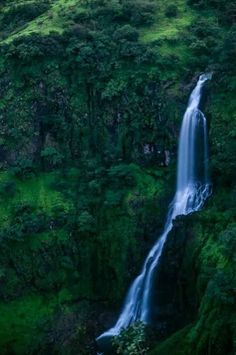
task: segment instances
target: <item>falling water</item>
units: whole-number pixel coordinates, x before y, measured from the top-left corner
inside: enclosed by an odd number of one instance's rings
[[[141,272],[134,281],[130,288],[125,301],[123,309],[115,325],[110,329],[97,338],[98,343],[107,337],[111,337],[119,334],[122,329],[127,327],[135,321],[141,321],[148,324],[150,320],[150,305],[153,277],[157,269],[159,260],[167,237],[173,226],[172,221],[179,215],[186,215],[192,212],[197,211],[203,206],[204,202],[210,193],[210,187],[208,177],[208,146],[206,118],[199,108],[201,97],[201,93],[205,82],[211,78],[211,74],[205,74],[200,76],[199,80],[190,97],[187,109],[184,115],[180,135],[178,157],[177,185],[174,199],[170,205],[166,223],[163,233],[151,250],[147,257]]]

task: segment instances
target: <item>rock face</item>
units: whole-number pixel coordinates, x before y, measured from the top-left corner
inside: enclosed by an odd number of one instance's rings
[[[189,323],[193,318],[196,313],[197,307],[197,302],[194,284],[195,274],[191,258],[188,257],[188,253],[191,248],[191,244],[194,238],[191,229],[191,224],[188,217],[180,216],[174,222],[174,226],[167,239],[156,276],[153,288],[153,323],[157,329],[158,336],[160,339],[169,335]]]

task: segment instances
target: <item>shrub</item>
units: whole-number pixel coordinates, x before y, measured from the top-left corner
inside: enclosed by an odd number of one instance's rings
[[[192,50],[195,55],[199,55],[199,56],[208,54],[209,50],[205,41],[201,40],[196,40],[195,42],[190,45],[190,49]]]
[[[94,11],[94,15],[97,19],[98,16],[103,22],[104,18],[106,21],[112,22],[118,20],[120,20],[123,16],[122,5],[118,2],[115,0],[110,0],[106,3],[101,3]]]
[[[68,37],[72,35],[73,37],[73,35],[79,38],[80,39],[86,40],[87,39],[90,37],[89,32],[89,30],[83,25],[79,24],[75,24],[70,30],[67,34],[68,36]]]
[[[170,18],[175,17],[176,17],[178,13],[178,9],[176,5],[172,4],[170,5],[166,8],[165,15]]]
[[[48,56],[46,57],[53,56],[63,56],[64,52],[62,45],[62,38],[57,34],[52,33],[46,36],[41,36],[38,34],[32,34],[29,36],[21,36],[13,40],[14,41],[10,44],[2,47],[4,53],[8,59],[12,59],[16,61],[20,60],[24,63],[31,63],[33,58],[41,57]]]
[[[24,159],[19,159],[15,164],[15,165],[12,169],[13,174],[19,178],[25,178],[32,177],[32,176],[34,173],[34,168],[32,160],[23,158]]]
[[[148,350],[148,349],[145,343],[146,343],[145,327],[143,323],[141,322],[137,322],[132,325],[126,329],[122,330],[120,334],[116,337],[114,338],[113,343],[114,347],[116,348],[116,352],[117,354],[128,355],[146,355]]]
[[[114,40],[120,40],[124,39],[130,41],[137,41],[139,36],[139,34],[137,30],[131,26],[129,25],[124,25],[116,30],[113,36],[114,38]]]
[[[33,205],[29,204],[31,203],[25,202],[23,201],[13,206],[13,210],[12,211],[14,215],[14,218],[17,217],[21,216],[23,214],[28,214],[33,213],[34,209]]]
[[[124,13],[126,13],[129,21],[132,24],[136,26],[151,25],[154,21],[155,4],[154,3],[150,1],[136,0],[126,0],[128,1],[124,2],[123,9]]]
[[[127,186],[133,186],[134,182],[134,178],[133,173],[129,165],[121,164],[119,165],[115,165],[111,167],[108,171],[108,178],[114,183],[120,186],[124,185]]]
[[[26,237],[31,235],[35,233],[39,233],[45,230],[47,226],[47,220],[46,216],[42,213],[38,213],[34,210],[33,206],[27,203],[20,203],[15,206],[12,210],[12,218],[11,223],[0,230],[0,238],[5,239],[22,240]]]
[[[9,31],[14,30],[17,26],[22,26],[29,21],[33,20],[35,18],[43,13],[49,9],[49,3],[45,1],[41,1],[43,2],[25,4],[15,5],[10,8],[7,12],[3,13],[1,21],[0,29],[2,30]]]
[[[78,218],[78,223],[79,231],[83,233],[91,233],[95,231],[95,220],[93,216],[87,211],[85,211],[81,213]]]
[[[63,158],[62,154],[57,151],[54,147],[46,147],[41,153],[41,157],[42,157],[45,163],[48,167],[55,167],[59,166],[62,162]]]
[[[2,182],[0,185],[0,195],[4,197],[13,197],[16,193],[16,186],[15,182],[11,181],[5,181],[7,182]]]

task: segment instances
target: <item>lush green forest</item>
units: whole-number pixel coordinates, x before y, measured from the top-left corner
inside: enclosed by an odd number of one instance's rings
[[[233,355],[236,350],[236,317],[235,313],[236,267],[236,223],[235,219],[236,185],[236,103],[235,99],[236,83],[236,2],[231,0],[1,0],[0,7],[0,237],[1,242],[0,265],[0,354],[97,354],[95,338],[115,322],[128,287],[141,268],[144,259],[163,227],[169,203],[174,193],[179,128],[189,95],[199,75],[207,71],[213,72],[213,79],[207,83],[204,95],[204,111],[208,120],[210,148],[210,172],[212,184],[212,194],[201,212],[177,218],[166,244],[161,263],[160,272],[167,282],[163,283],[162,317],[154,326],[146,327],[142,324],[134,324],[114,340],[114,352],[119,354],[186,355]]]

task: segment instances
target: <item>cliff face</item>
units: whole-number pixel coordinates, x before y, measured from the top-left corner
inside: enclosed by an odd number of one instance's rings
[[[223,354],[233,354],[235,347],[234,341],[235,337],[234,292],[236,282],[234,270],[235,248],[233,237],[235,226],[232,222],[235,211],[232,196],[228,195],[228,211],[219,208],[220,194],[216,193],[209,201],[204,211],[176,221],[175,226],[169,237],[161,263],[160,274],[157,283],[162,290],[156,294],[157,314],[160,320],[160,330],[164,330],[164,337],[178,329],[183,329],[168,338],[157,347],[152,354],[165,354],[173,351],[177,354],[202,354],[206,353]],[[181,247],[181,253],[177,250]]]
[[[179,216],[174,222],[173,230],[169,233],[160,262],[158,272],[155,277],[153,288],[153,325],[160,340],[162,340],[179,329],[190,323],[195,319],[197,311],[199,305],[199,301],[196,288],[197,274],[194,257],[194,250],[196,242],[193,230],[194,216],[184,217]]]
[[[140,269],[144,258],[163,226],[168,205],[174,190],[176,152],[179,127],[188,96],[199,74],[204,71],[214,71],[213,79],[206,89],[204,106],[209,125],[213,194],[204,210],[200,214],[176,220],[174,229],[169,236],[161,262],[161,270],[156,282],[153,317],[157,325],[152,347],[158,342],[156,353],[171,353],[222,354],[231,353],[234,328],[232,315],[234,275],[234,259],[235,151],[235,64],[235,47],[234,4],[226,1],[189,1],[179,0],[170,6],[164,1],[84,1],[80,0],[24,1],[1,1],[0,28],[0,235],[2,253],[0,257],[0,336],[1,354],[45,353],[49,352],[91,354],[95,351],[94,336],[113,323],[128,286]]]

